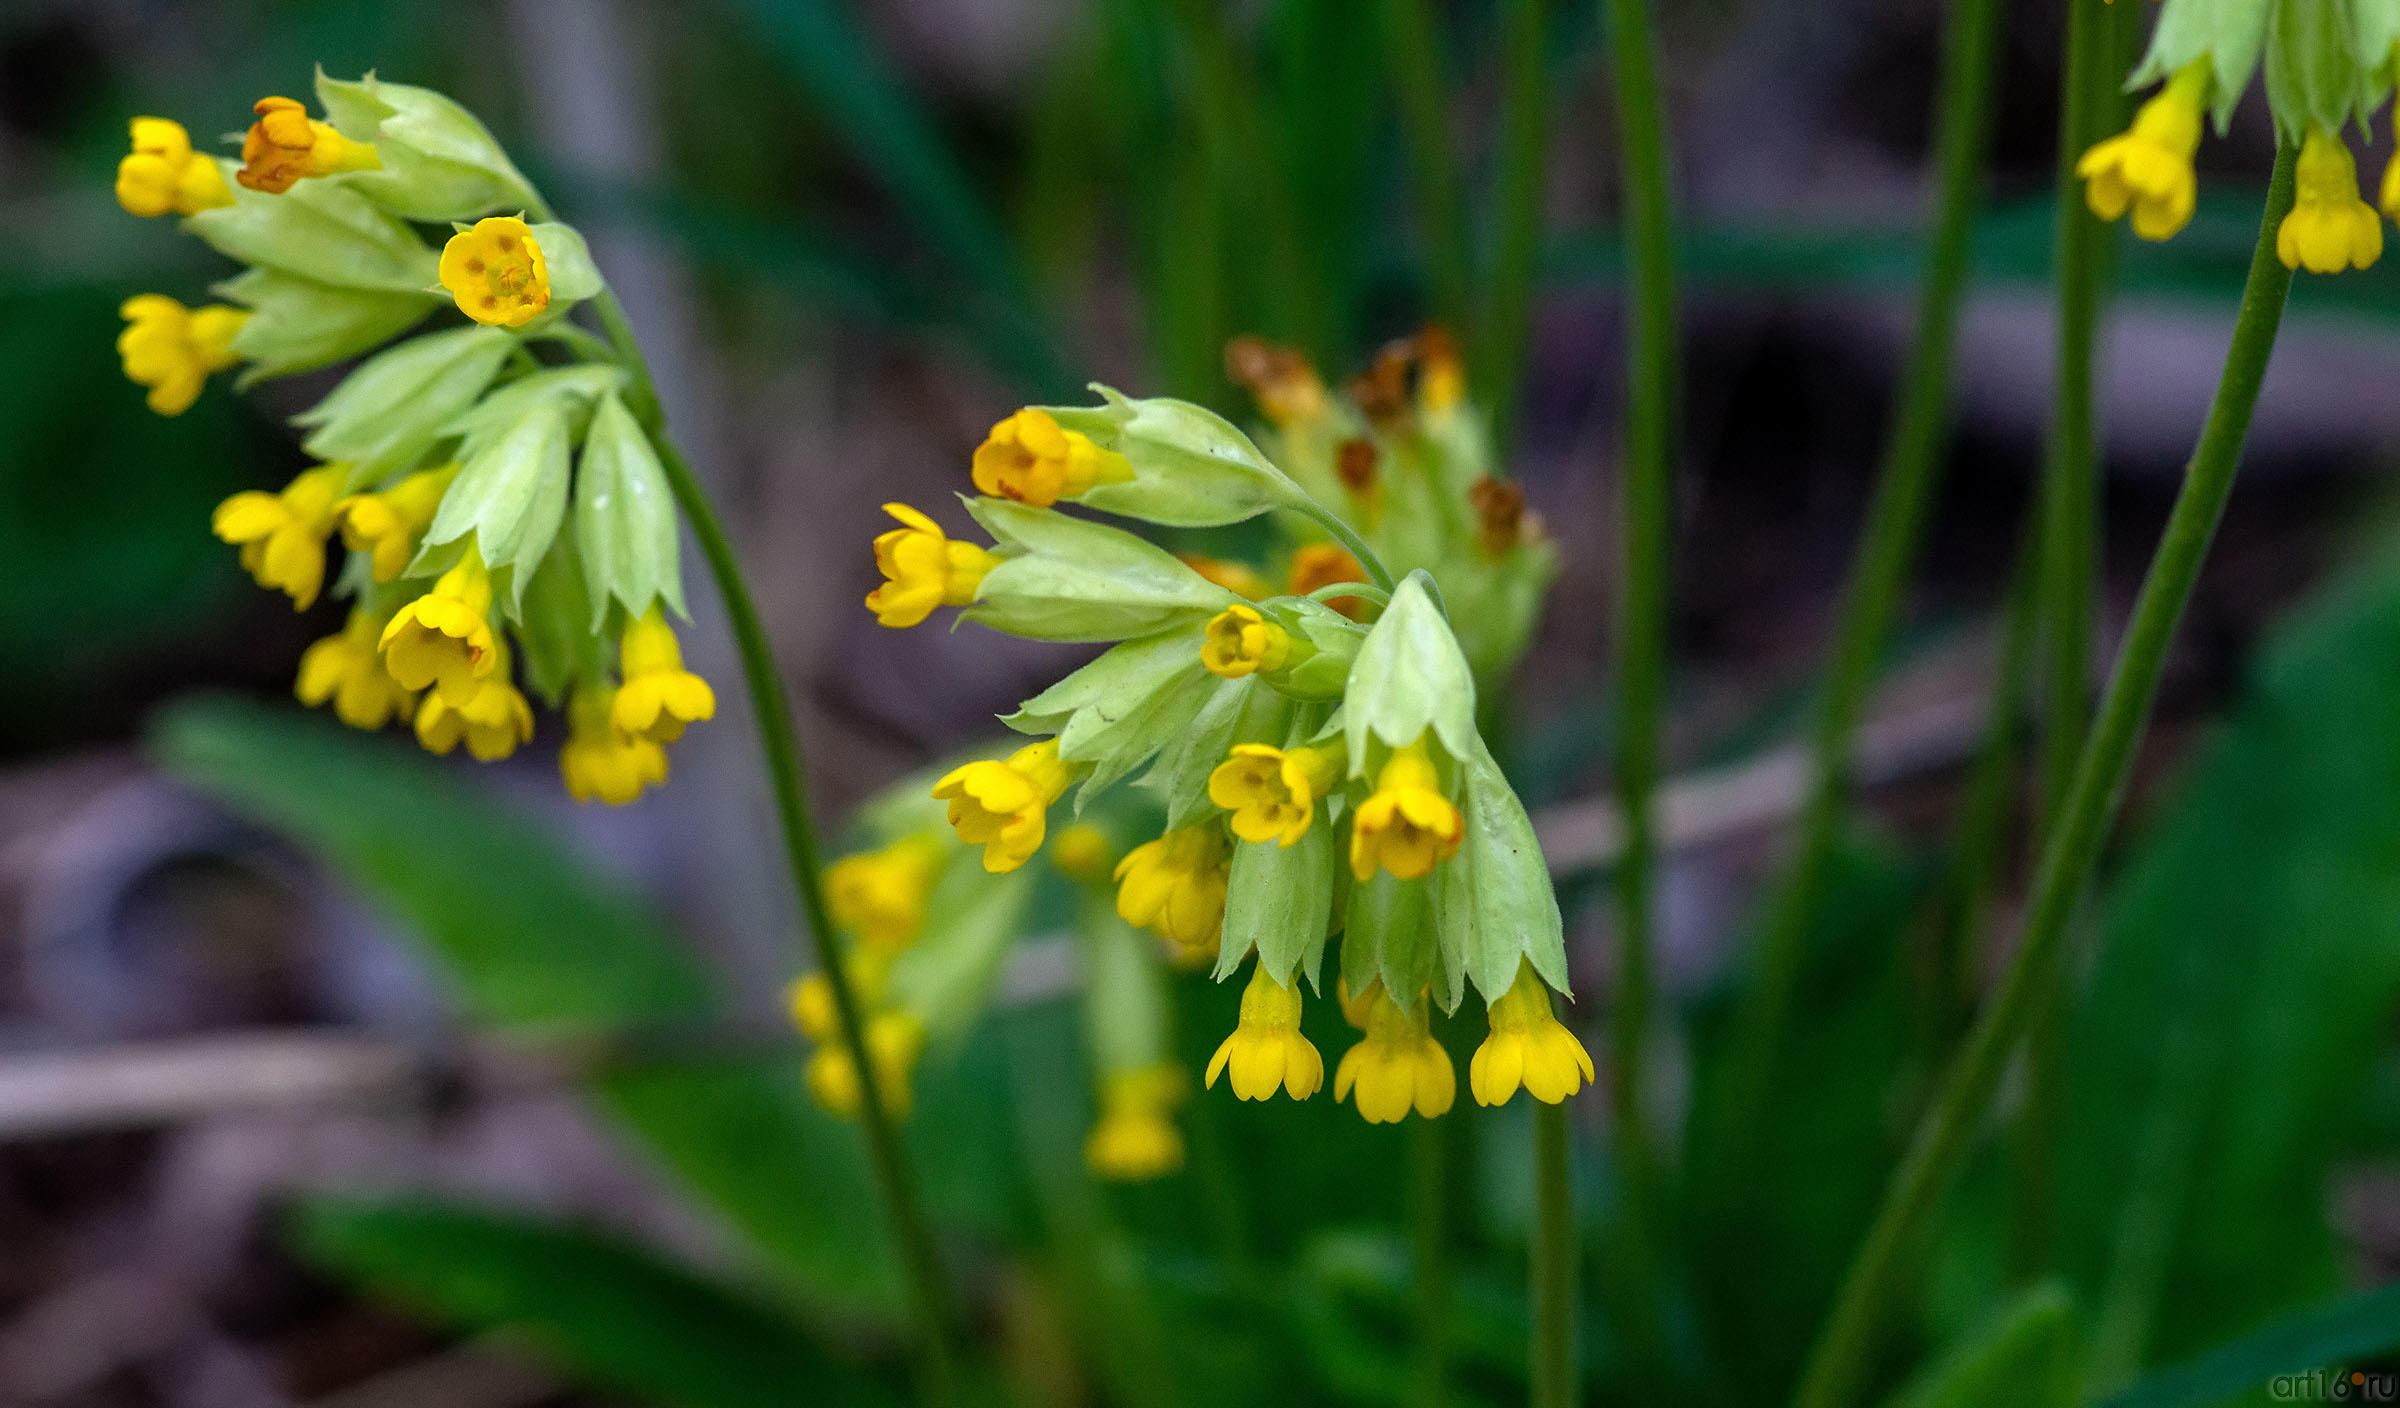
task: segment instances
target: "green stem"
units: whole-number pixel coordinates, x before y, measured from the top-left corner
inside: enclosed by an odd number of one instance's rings
[[[1651,1352],[1659,1343],[1652,1231],[1657,1203],[1644,1071],[1655,992],[1653,961],[1657,851],[1654,800],[1660,777],[1668,647],[1673,432],[1677,399],[1677,301],[1664,124],[1647,0],[1609,0],[1628,263],[1626,437],[1622,475],[1617,788],[1627,833],[1615,873],[1620,912],[1618,981],[1611,1007],[1610,1095],[1615,1116],[1615,1144],[1624,1179],[1622,1256],[1629,1343]]]
[[[1386,0],[1382,6],[1385,46],[1417,175],[1427,237],[1433,306],[1438,317],[1460,338],[1472,338],[1473,330],[1468,324],[1472,266],[1459,162],[1455,153],[1447,88],[1441,65],[1442,45],[1431,0]]]
[[[873,1166],[901,1250],[919,1318],[929,1389],[940,1402],[951,1398],[950,1331],[952,1311],[938,1248],[918,1197],[914,1177],[865,1038],[862,1006],[838,943],[822,884],[822,868],[796,735],[768,636],[728,536],[690,465],[667,434],[654,383],[629,324],[612,291],[596,300],[596,309],[621,363],[632,378],[632,408],[650,435],[675,497],[703,550],[732,627],[769,773],[787,860],[821,967],[834,999],[843,1041],[858,1074],[865,1131]]]
[[[1409,1121],[1410,1200],[1416,1300],[1416,1375],[1410,1400],[1418,1408],[1437,1408],[1445,1401],[1449,1334],[1449,1262],[1445,1227],[1446,1167],[1448,1122],[1422,1118]]]
[[[2294,151],[2287,143],[2278,150],[2260,231],[2219,387],[2140,594],[2101,705],[2081,751],[2064,806],[2036,873],[2021,942],[1919,1128],[1845,1281],[1795,1397],[1796,1408],[1837,1408],[1858,1401],[1880,1331],[1899,1299],[1913,1247],[1967,1152],[2010,1057],[2049,990],[2051,970],[2062,961],[2065,934],[2114,820],[2177,624],[2192,592],[2235,479],[2250,419],[2274,344],[2291,278],[2275,254],[2276,232],[2292,204]]]
[[[1541,233],[1548,109],[1546,42],[1549,16],[1548,0],[1507,0],[1503,7],[1503,77],[1491,273],[1479,326],[1481,338],[1473,359],[1473,382],[1491,412],[1496,459],[1505,462],[1521,388]]]
[[[1529,1283],[1532,1323],[1530,1402],[1533,1408],[1569,1408],[1576,1400],[1575,1323],[1574,1301],[1576,1248],[1571,1199],[1568,1115],[1564,1104],[1535,1103],[1533,1112],[1536,1191],[1536,1221],[1530,1253]]]
[[[1804,941],[1847,806],[1851,741],[1873,683],[1919,545],[1949,426],[1953,353],[1989,135],[2000,7],[1998,0],[1956,0],[1947,27],[1939,94],[1937,209],[1912,346],[1891,430],[1856,554],[1810,739],[1812,783],[1801,813],[1799,843],[1771,903],[1752,979],[1737,1020],[1726,1113],[1736,1137],[1756,1124],[1804,956]]]
[[[1370,575],[1373,584],[1388,594],[1396,588],[1396,580],[1371,547],[1341,516],[1311,499],[1293,506],[1294,510],[1315,521],[1349,552]]]

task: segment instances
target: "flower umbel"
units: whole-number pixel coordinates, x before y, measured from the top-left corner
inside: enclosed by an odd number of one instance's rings
[[[1421,878],[1457,851],[1464,835],[1463,817],[1441,789],[1439,776],[1422,739],[1394,753],[1378,774],[1375,791],[1359,806],[1353,824],[1350,853],[1353,875],[1363,883],[1380,866],[1402,880]]]
[[[395,718],[404,722],[413,716],[416,698],[389,675],[377,648],[381,623],[362,607],[352,611],[341,633],[318,640],[301,657],[294,693],[302,704],[319,708],[331,700],[336,716],[346,725],[365,730],[380,729]]]
[[[1132,479],[1132,471],[1121,456],[1101,449],[1082,433],[1062,429],[1048,412],[1028,407],[997,423],[973,455],[971,473],[976,488],[985,494],[1044,508],[1082,493],[1099,483]]]
[[[847,855],[826,868],[825,889],[833,920],[872,948],[894,951],[912,942],[922,929],[929,894],[942,862],[941,844],[930,835],[908,836],[878,850]]]
[[[1228,678],[1239,678],[1259,671],[1272,672],[1284,664],[1290,652],[1291,638],[1281,625],[1267,619],[1254,607],[1243,603],[1226,609],[1207,624],[1202,650],[1202,663],[1213,673]]]
[[[254,104],[256,120],[245,135],[242,152],[243,168],[235,174],[238,182],[249,189],[272,194],[284,193],[301,179],[343,171],[379,169],[381,161],[373,145],[351,141],[325,121],[309,119],[304,105],[290,98],[270,95]]]
[[[1366,1037],[1345,1053],[1335,1073],[1334,1090],[1336,1101],[1355,1095],[1356,1108],[1369,1123],[1397,1123],[1413,1109],[1426,1118],[1438,1117],[1453,1105],[1456,1086],[1454,1067],[1444,1048],[1430,1035],[1428,1003],[1421,997],[1413,1012],[1403,1011],[1377,983],[1372,990],[1364,1026]]]
[[[2370,267],[2379,257],[2384,243],[2379,217],[2360,197],[2355,161],[2339,135],[2323,127],[2312,127],[2304,138],[2295,173],[2296,202],[2277,230],[2277,253],[2285,267],[2326,274]]]
[[[578,802],[602,801],[612,805],[624,805],[636,800],[647,787],[665,784],[668,777],[668,761],[662,746],[646,737],[618,733],[612,722],[617,688],[603,681],[579,683],[568,700],[569,736],[559,752],[560,771],[567,790]]]
[[[184,215],[233,203],[216,159],[193,150],[185,127],[169,119],[137,116],[130,123],[131,150],[119,163],[114,189],[121,206],[132,215],[154,217],[172,213]]]
[[[1149,1181],[1177,1171],[1184,1165],[1185,1140],[1169,1116],[1183,1100],[1187,1078],[1181,1066],[1170,1061],[1107,1073],[1100,1086],[1100,1118],[1086,1138],[1085,1163],[1097,1177],[1126,1182]]]
[[[1580,1041],[1555,1019],[1549,989],[1525,962],[1510,989],[1489,1007],[1490,1033],[1470,1061],[1470,1086],[1478,1102],[1489,1107],[1507,1102],[1521,1085],[1535,1099],[1556,1105],[1595,1077],[1592,1060]]]
[[[2197,197],[2193,163],[2210,83],[2210,62],[2203,57],[2175,73],[2157,95],[2143,104],[2127,132],[2094,145],[2077,162],[2076,174],[2086,182],[2086,204],[2098,218],[2114,221],[2131,209],[2134,232],[2145,240],[2164,241],[2182,229],[2191,218]]]
[[[1218,1047],[1206,1072],[1205,1084],[1212,1089],[1219,1075],[1230,1067],[1232,1088],[1238,1099],[1267,1100],[1281,1088],[1294,1099],[1308,1099],[1324,1082],[1322,1057],[1298,1029],[1303,1001],[1296,985],[1288,988],[1276,983],[1262,966],[1256,966],[1241,1002],[1237,1028]]]
[[[1210,801],[1232,813],[1231,830],[1243,841],[1292,845],[1308,832],[1319,801],[1340,777],[1342,753],[1338,745],[1281,749],[1265,744],[1246,743],[1233,746],[1227,761],[1216,767],[1207,782]]]
[[[347,496],[334,505],[333,512],[346,547],[368,554],[374,580],[381,583],[397,580],[413,556],[420,536],[431,522],[450,483],[456,476],[460,466],[453,464],[408,475],[387,489]]]
[[[333,503],[347,468],[337,463],[301,473],[280,492],[244,491],[225,499],[212,514],[212,531],[222,540],[240,546],[240,562],[260,586],[289,593],[296,609],[304,610],[315,602],[324,581],[326,542],[332,531]]]
[[[1040,847],[1045,833],[1047,809],[1071,783],[1074,769],[1060,759],[1058,741],[1052,738],[1020,749],[1006,760],[971,762],[943,776],[931,792],[935,799],[948,801],[948,819],[964,843],[984,846],[983,866],[990,873],[1004,873],[1017,869]]]
[[[1116,866],[1113,877],[1118,881],[1117,911],[1128,923],[1148,928],[1177,947],[1185,958],[1201,959],[1213,953],[1221,933],[1228,882],[1228,854],[1221,828],[1212,820],[1178,830],[1132,849]]]
[[[126,378],[148,388],[147,405],[159,415],[177,416],[194,404],[209,374],[233,366],[241,359],[231,351],[231,342],[250,316],[247,311],[223,304],[190,309],[164,295],[144,294],[126,300],[119,310],[127,325],[116,342]]]
[[[509,215],[484,218],[468,229],[453,235],[445,245],[438,264],[440,281],[466,316],[482,324],[519,328],[546,310],[552,297],[546,258],[526,221]]]
[[[665,744],[679,738],[687,725],[714,717],[715,701],[713,690],[703,678],[685,669],[678,642],[659,605],[655,604],[625,628],[619,644],[623,682],[614,701],[614,726],[621,732]]]
[[[1002,559],[976,544],[948,539],[942,528],[926,515],[907,505],[895,502],[883,505],[885,512],[905,525],[878,535],[872,543],[878,569],[887,580],[864,599],[882,625],[901,629],[921,623],[939,606],[962,606],[972,602],[983,578]]]
[[[488,619],[493,587],[480,557],[472,551],[438,580],[430,591],[404,606],[385,627],[379,642],[389,672],[405,689],[420,690],[433,686],[450,709],[462,708],[474,701],[485,678],[494,672],[499,646]],[[420,738],[425,736],[426,723],[419,717]]]

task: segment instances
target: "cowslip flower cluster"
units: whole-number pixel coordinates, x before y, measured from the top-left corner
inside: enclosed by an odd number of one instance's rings
[[[672,491],[649,435],[628,404],[631,379],[570,316],[605,287],[576,230],[536,216],[541,202],[481,123],[447,96],[372,77],[349,83],[317,75],[318,118],[290,97],[261,98],[237,159],[196,151],[184,126],[163,117],[136,117],[115,186],[120,205],[136,216],[182,215],[184,229],[244,267],[213,290],[224,301],[193,308],[158,293],[127,300],[119,346],[126,372],[162,416],[188,410],[214,373],[237,369],[239,386],[364,357],[321,402],[294,418],[315,463],[279,490],[238,492],[217,508],[211,525],[257,582],[306,610],[327,592],[348,602],[343,627],[303,655],[295,695],[362,730],[407,723],[426,749],[497,761],[532,740],[536,725],[528,690],[565,714],[559,771],[575,798],[626,804],[668,777],[666,745],[715,710],[711,686],[687,669],[667,614],[683,612]]]
[[[2275,0],[2164,0],[2148,48],[2129,81],[2160,86],[2140,107],[2126,132],[2094,145],[2077,164],[2093,214],[2112,221],[2129,214],[2136,235],[2155,242],[2171,238],[2187,224],[2195,208],[2198,182],[2193,165],[2206,114],[2221,134],[2256,70],[2264,67],[2267,98],[2280,140],[2298,146],[2295,204],[2277,230],[2277,256],[2290,269],[2329,274],[2373,265],[2383,250],[2381,217],[2362,197],[2355,161],[2341,134],[2351,122],[2366,130],[2392,90],[2395,67],[2400,67],[2400,0],[2314,0],[2292,7]],[[2400,221],[2400,155],[2385,168],[2379,193],[2381,214]]]
[[[1454,1104],[1458,1077],[1432,1026],[1476,989],[1492,1020],[1469,1087],[1481,1103],[1564,1099],[1592,1077],[1589,1056],[1551,1010],[1568,986],[1558,908],[1528,817],[1477,731],[1476,696],[1521,655],[1556,561],[1516,487],[1491,475],[1488,445],[1449,339],[1437,330],[1392,347],[1340,394],[1296,354],[1245,338],[1228,349],[1228,371],[1255,394],[1268,422],[1258,439],[1199,406],[1099,389],[1100,406],[1022,408],[997,424],[973,457],[963,507],[985,537],[956,536],[927,511],[897,503],[872,555],[882,580],[865,604],[885,626],[914,626],[948,605],[989,628],[1034,639],[1110,646],[1002,721],[1029,741],[915,782],[964,846],[957,871],[1031,889],[1063,877],[1082,889],[1085,986],[1099,1110],[1086,1158],[1103,1177],[1152,1178],[1181,1162],[1171,1114],[1185,1086],[1167,1059],[1163,987],[1172,968],[1208,968],[1219,982],[1248,970],[1238,1020],[1201,1076],[1244,1099],[1309,1098],[1326,1084],[1326,1061],[1303,1029],[1304,991],[1318,986],[1329,941],[1360,1038],[1333,1070],[1334,1093],[1372,1123],[1441,1115]],[[1212,529],[1266,516],[1275,531],[1264,555],[1242,559],[1178,556],[1078,509],[1179,529]]]

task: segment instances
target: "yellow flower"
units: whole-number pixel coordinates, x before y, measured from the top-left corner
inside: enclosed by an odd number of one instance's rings
[[[1070,878],[1086,883],[1095,883],[1112,875],[1117,857],[1114,845],[1106,831],[1092,823],[1075,823],[1062,830],[1051,843],[1050,853],[1053,864]]]
[[[1240,561],[1216,558],[1194,553],[1178,554],[1178,559],[1204,579],[1250,600],[1260,600],[1275,594],[1271,584],[1252,567]]]
[[[813,971],[794,981],[786,991],[787,1011],[795,1027],[812,1040],[821,1044],[834,1043],[839,1031],[839,1012],[830,981],[822,970]],[[880,1000],[884,965],[874,954],[851,955],[849,971],[855,997],[864,1005]]]
[[[1051,415],[1037,408],[1025,408],[996,424],[972,457],[972,479],[979,492],[1043,508],[1086,491],[1098,483],[1128,480],[1133,474],[1121,455],[1101,449],[1083,434],[1062,429]]]
[[[1446,327],[1437,324],[1426,327],[1418,336],[1420,354],[1418,392],[1421,413],[1430,418],[1456,409],[1465,399],[1465,375],[1458,345]]]
[[[1126,1182],[1149,1181],[1178,1171],[1185,1161],[1184,1139],[1168,1115],[1184,1098],[1186,1077],[1182,1068],[1173,1062],[1164,1062],[1105,1074],[1100,1091],[1101,1116],[1086,1138],[1086,1164],[1097,1177]]]
[[[2128,131],[2094,145],[2077,161],[2076,174],[2086,182],[2086,203],[2097,218],[2113,221],[2132,209],[2134,232],[2143,239],[2162,242],[2187,225],[2197,200],[2193,157],[2201,137],[2202,111],[2210,85],[2210,60],[2202,57],[2175,73],[2160,92],[2142,105]]]
[[[1594,1064],[1581,1042],[1555,1019],[1549,990],[1526,962],[1509,990],[1489,1007],[1490,1033],[1470,1061],[1470,1086],[1478,1102],[1489,1107],[1507,1102],[1520,1085],[1537,1100],[1556,1105],[1594,1078]]]
[[[296,100],[270,95],[254,104],[256,120],[245,135],[242,152],[244,165],[235,178],[245,188],[272,194],[284,193],[300,179],[345,171],[378,169],[382,163],[373,145],[348,140],[329,123],[308,118],[305,107]]]
[[[362,607],[352,611],[341,633],[315,641],[301,657],[294,694],[305,706],[320,707],[331,699],[337,718],[351,727],[367,730],[379,729],[395,718],[406,723],[413,715],[416,698],[389,675],[378,650],[379,622]]]
[[[617,689],[603,682],[579,684],[571,695],[567,711],[569,736],[558,753],[562,779],[571,796],[581,803],[597,799],[612,805],[625,805],[637,799],[647,786],[663,785],[668,777],[668,762],[664,749],[650,738],[620,734],[611,722]]]
[[[2384,215],[2400,222],[2400,151],[2395,151],[2394,156],[2388,161],[2381,180],[2379,195],[2379,208]],[[2400,140],[2400,113],[2395,114],[2395,137]]]
[[[1208,671],[1227,678],[1239,678],[1257,672],[1272,672],[1282,667],[1290,654],[1291,638],[1282,626],[1268,620],[1253,606],[1239,603],[1218,614],[1206,624],[1201,658]]]
[[[212,514],[212,532],[222,540],[240,546],[240,563],[263,588],[288,592],[297,609],[306,609],[317,598],[324,578],[327,540],[332,531],[332,506],[347,467],[335,463],[301,473],[280,492],[244,491],[225,499]]]
[[[439,281],[453,296],[460,311],[479,323],[509,327],[522,326],[544,311],[552,299],[546,259],[528,224],[511,215],[482,218],[471,228],[453,235],[444,246],[438,265]]]
[[[485,678],[493,674],[500,650],[488,618],[493,588],[479,554],[470,549],[460,562],[438,579],[430,591],[401,608],[385,626],[379,644],[388,670],[401,685],[415,692],[433,686],[450,709],[462,708],[475,699]],[[420,737],[424,735],[425,719],[419,715]]]
[[[382,583],[398,579],[415,553],[418,537],[432,521],[443,496],[459,469],[457,463],[408,475],[387,490],[349,495],[334,505],[333,513],[347,548],[369,554],[374,581]]]
[[[1463,818],[1441,790],[1439,778],[1421,740],[1394,753],[1378,774],[1375,792],[1358,808],[1352,827],[1350,858],[1353,875],[1362,882],[1370,878],[1379,864],[1402,880],[1420,878],[1457,852],[1463,835]]]
[[[928,897],[944,856],[939,842],[928,835],[907,836],[881,849],[846,856],[826,868],[824,879],[827,901],[835,922],[875,949],[896,950],[912,942],[922,929]]]
[[[2370,267],[2381,255],[2383,239],[2379,217],[2360,197],[2354,159],[2339,135],[2324,127],[2314,127],[2306,134],[2296,168],[2296,202],[2278,228],[2277,253],[2285,267],[2326,274]]]
[[[1377,983],[1368,1008],[1364,1039],[1344,1054],[1335,1074],[1334,1092],[1337,1102],[1354,1094],[1357,1110],[1370,1123],[1398,1123],[1413,1109],[1431,1119],[1445,1113],[1454,1102],[1456,1084],[1453,1064],[1443,1047],[1430,1035],[1428,1003],[1421,997],[1413,1013],[1403,1011]]]
[[[1338,745],[1284,749],[1256,743],[1234,745],[1226,762],[1216,766],[1207,783],[1212,803],[1233,813],[1231,823],[1234,834],[1244,841],[1263,843],[1272,840],[1285,847],[1296,843],[1309,829],[1318,803],[1341,774],[1341,753]]]
[[[970,542],[949,540],[938,524],[911,506],[895,502],[882,505],[886,512],[906,526],[879,534],[872,543],[878,569],[887,580],[864,599],[883,626],[901,628],[921,623],[938,606],[962,606],[972,602],[984,576],[1002,560],[994,554]]]
[[[1276,983],[1261,966],[1254,965],[1253,975],[1242,997],[1237,1028],[1218,1047],[1205,1074],[1205,1084],[1212,1089],[1219,1075],[1230,1067],[1233,1092],[1243,1100],[1267,1100],[1281,1087],[1295,1100],[1309,1098],[1323,1083],[1322,1057],[1299,1030],[1303,1000],[1296,984],[1288,989]]]
[[[925,1043],[922,1022],[912,1013],[890,1010],[873,1015],[867,1022],[865,1038],[878,1086],[888,1112],[904,1118],[914,1101],[910,1078]],[[803,1074],[810,1091],[824,1108],[843,1117],[855,1117],[864,1104],[857,1069],[845,1046],[823,1044],[805,1063]]]
[[[1225,347],[1224,359],[1227,378],[1250,392],[1269,421],[1283,429],[1322,418],[1328,407],[1327,391],[1318,373],[1301,352],[1246,335],[1232,339]]]
[[[116,342],[126,378],[148,388],[147,405],[159,415],[178,416],[195,402],[209,374],[235,365],[240,359],[231,349],[231,342],[251,315],[245,310],[221,304],[191,310],[163,295],[144,294],[126,300],[119,310],[127,325]]]
[[[1223,836],[1213,820],[1178,830],[1134,848],[1115,866],[1114,877],[1119,883],[1117,911],[1130,924],[1148,928],[1175,945],[1187,959],[1215,949],[1222,927],[1230,864]]]
[[[934,786],[932,797],[949,802],[946,814],[964,843],[984,846],[983,866],[989,873],[1004,873],[1017,869],[1043,844],[1047,810],[1072,781],[1073,768],[1059,758],[1059,743],[1053,738],[1019,750],[1004,761],[976,761],[949,772]]]
[[[530,741],[535,726],[530,704],[509,680],[504,667],[479,682],[465,704],[454,705],[439,689],[423,697],[415,717],[415,731],[421,746],[438,755],[447,755],[463,740],[470,754],[481,762],[494,762],[510,756],[520,744]]]
[[[171,213],[189,215],[205,209],[230,205],[233,201],[215,158],[194,152],[184,126],[169,119],[137,116],[130,123],[131,150],[119,163],[114,189],[122,207],[136,216],[153,217]]]
[[[614,725],[621,732],[665,743],[679,738],[688,724],[713,718],[715,703],[713,689],[700,677],[684,668],[680,647],[660,605],[655,604],[625,628],[619,645],[623,681],[614,705]]]

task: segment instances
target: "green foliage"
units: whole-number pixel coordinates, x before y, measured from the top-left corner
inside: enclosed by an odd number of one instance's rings
[[[1890,1400],[1889,1408],[2071,1408],[2082,1401],[2078,1309],[2072,1296],[2057,1283],[2044,1283],[2023,1293],[1962,1342],[1940,1355]]]
[[[463,1205],[417,1200],[375,1201],[320,1196],[298,1206],[290,1224],[293,1240],[306,1256],[456,1328],[474,1333],[497,1332],[583,1380],[679,1408],[775,1408],[797,1402],[832,1405],[898,1404],[903,1395],[840,1360],[774,1307],[597,1230]]]
[[[2207,1408],[2268,1384],[2275,1376],[2321,1370],[2335,1373],[2364,1359],[2384,1357],[2400,1347],[2400,1285],[2348,1295],[2326,1304],[2279,1319],[2261,1329],[2184,1363],[2156,1374],[2105,1400],[2100,1408]]]

